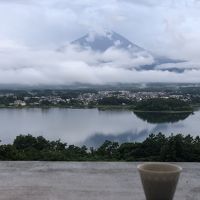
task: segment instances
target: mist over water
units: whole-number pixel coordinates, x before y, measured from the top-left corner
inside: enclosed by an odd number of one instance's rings
[[[109,140],[121,142],[134,141],[142,141],[151,133],[157,133],[161,131],[167,135],[174,133],[179,133],[197,135],[199,134],[200,111],[196,111],[195,113],[183,118],[177,119],[177,121],[171,122],[166,121],[161,123],[152,122],[139,117],[131,111],[117,110],[119,111],[100,111],[97,109],[70,109],[52,108],[48,109],[32,108],[27,109],[0,109],[0,138],[3,143],[12,143],[15,137],[20,134],[32,134],[33,136],[37,136],[41,135],[50,140],[55,140],[60,138],[63,142],[67,142],[69,144],[81,145],[85,144],[89,147],[92,146],[96,147],[103,143],[105,140]]]

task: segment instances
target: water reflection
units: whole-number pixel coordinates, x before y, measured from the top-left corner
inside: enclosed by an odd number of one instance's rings
[[[189,117],[189,115],[193,114],[192,112],[176,113],[169,113],[153,112],[134,112],[135,115],[144,121],[148,122],[149,123],[155,124],[160,123],[173,123],[184,120],[188,117]]]
[[[112,134],[105,134],[107,135],[100,133],[95,133],[79,144],[81,145],[85,145],[89,147],[97,147],[101,145],[105,140],[114,141],[121,143],[128,142],[138,141],[142,141],[149,135],[149,131],[148,129],[144,129],[139,132],[132,132],[132,130],[131,130],[127,132],[122,132],[122,133],[118,135]]]
[[[133,141],[140,141],[145,139],[148,134],[162,132],[167,135],[174,133],[179,133],[197,135],[199,134],[200,126],[199,122],[200,120],[200,111],[196,111],[192,116],[190,113],[184,113],[173,115],[166,115],[164,116],[147,113],[143,114],[139,113],[134,113],[128,110],[108,111],[100,111],[97,109],[61,109],[57,108],[45,109],[33,108],[35,109],[0,109],[0,140],[4,143],[11,143],[18,134],[27,134],[29,133],[35,136],[41,135],[50,140],[55,140],[60,138],[61,140],[70,144],[86,144],[89,146],[97,146],[107,140],[111,140],[120,142]]]

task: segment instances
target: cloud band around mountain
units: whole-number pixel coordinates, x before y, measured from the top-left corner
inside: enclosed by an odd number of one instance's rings
[[[152,59],[147,57],[147,58],[140,55],[136,57],[130,57],[129,53],[123,50],[111,48],[103,53],[89,50],[83,50],[73,45],[68,45],[64,52],[49,50],[38,50],[22,46],[11,42],[6,42],[4,39],[4,42],[0,42],[0,84],[17,84],[40,85],[38,84],[52,85],[80,83],[99,84],[125,83],[148,82],[199,82],[200,70],[199,66],[197,64],[195,69],[187,68],[187,63],[180,64],[178,66],[183,65],[186,70],[182,73],[179,73],[167,71],[163,71],[159,69],[151,70],[143,70],[139,71],[134,69],[141,65],[152,63]],[[104,60],[104,62],[99,62],[100,60]],[[162,66],[158,67],[162,69]]]

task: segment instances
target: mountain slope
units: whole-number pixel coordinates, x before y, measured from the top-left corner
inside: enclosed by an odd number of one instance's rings
[[[105,51],[109,48],[114,47],[124,49],[131,51],[139,52],[140,51],[145,51],[144,49],[131,42],[119,34],[113,31],[106,31],[102,34],[100,34],[95,32],[91,32],[80,38],[72,42],[72,44],[76,44],[81,46],[82,47],[86,48],[90,48],[95,51],[99,51],[101,52]]]
[[[184,62],[186,61],[172,59],[164,56],[158,56],[143,48],[133,43],[124,37],[117,33],[113,31],[107,31],[107,30],[102,33],[92,32],[91,32],[80,38],[72,42],[72,44],[77,45],[82,48],[84,49],[88,49],[93,51],[103,53],[109,50],[110,49],[122,50],[128,53],[131,58],[136,59],[142,57],[145,59],[148,58],[153,60],[154,61],[148,64],[144,64],[139,67],[132,66],[136,69],[139,70],[151,70],[156,68],[156,66],[169,63],[179,63]],[[164,70],[181,72],[185,71],[183,70],[179,68],[169,68],[171,67],[163,69]]]

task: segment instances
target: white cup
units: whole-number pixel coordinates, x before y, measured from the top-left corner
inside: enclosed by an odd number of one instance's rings
[[[163,163],[145,163],[137,166],[137,167],[139,171],[143,187],[145,194],[147,200],[172,200],[175,192],[179,177],[180,173],[183,169],[181,167],[173,164]]]

